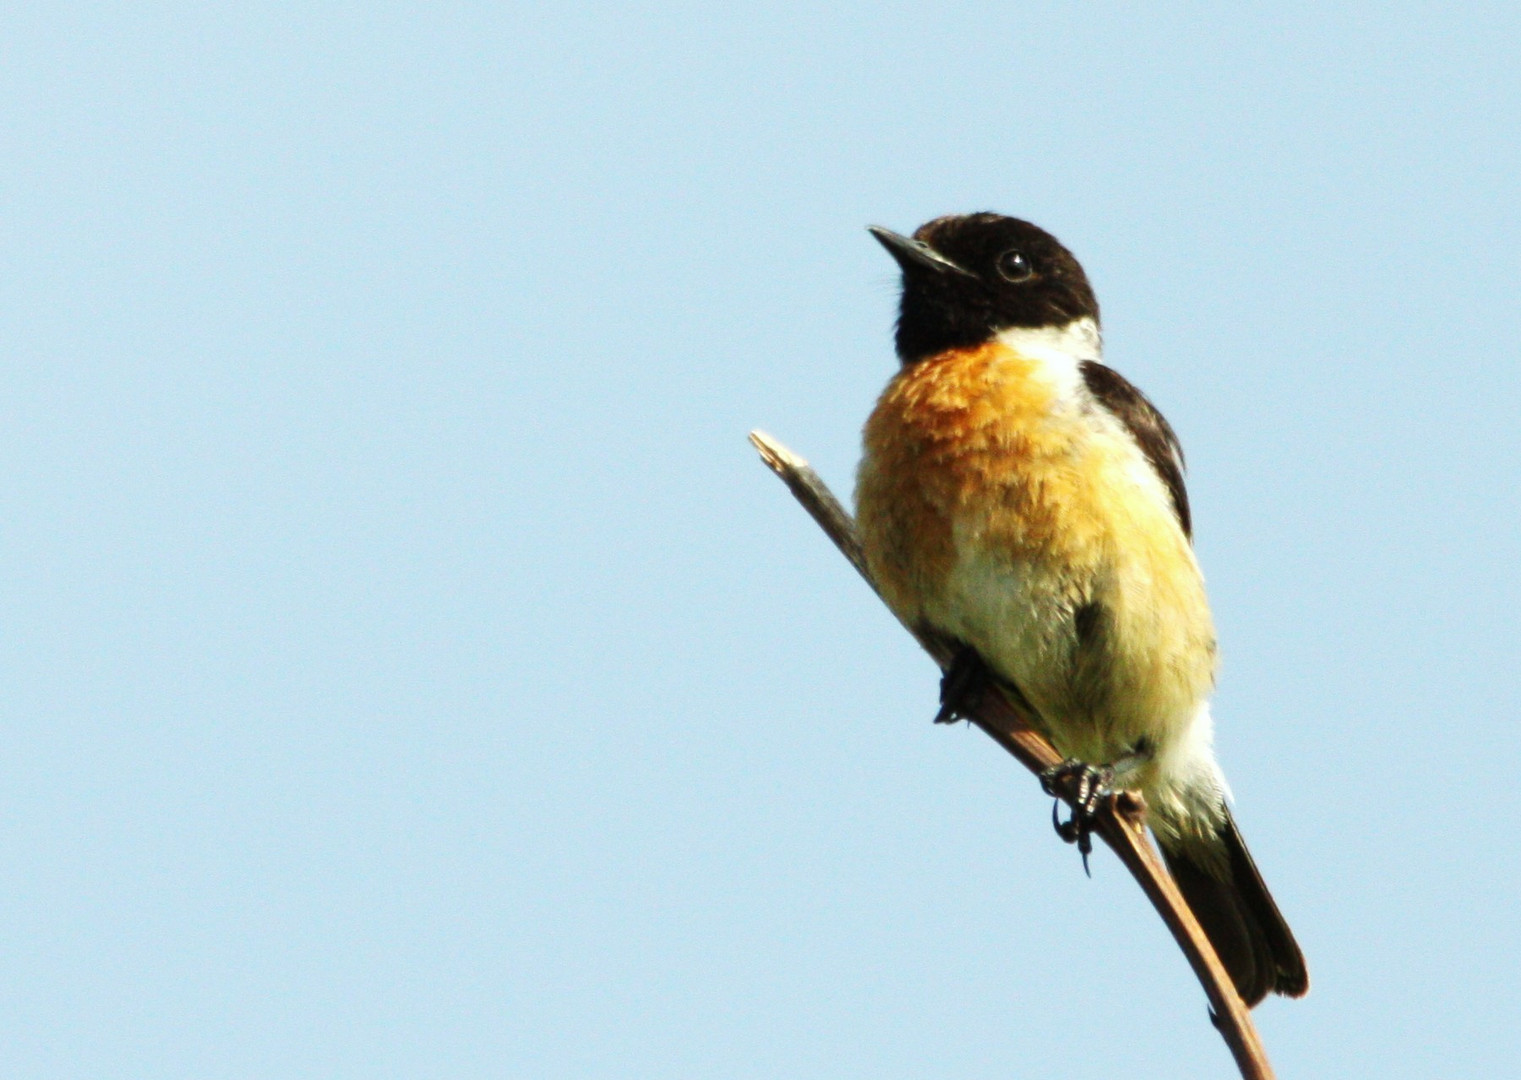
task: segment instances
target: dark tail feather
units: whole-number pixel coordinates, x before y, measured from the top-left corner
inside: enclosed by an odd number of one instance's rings
[[[1303,955],[1267,888],[1228,811],[1218,837],[1224,852],[1211,852],[1217,864],[1222,854],[1228,880],[1221,880],[1215,867],[1206,867],[1185,849],[1163,850],[1164,858],[1181,892],[1230,975],[1240,996],[1249,1007],[1258,1004],[1270,991],[1296,998],[1308,992],[1309,979]]]

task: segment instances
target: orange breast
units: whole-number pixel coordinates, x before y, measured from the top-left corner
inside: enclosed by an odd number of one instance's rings
[[[980,348],[948,352],[902,370],[887,387],[865,427],[865,452],[857,484],[857,516],[870,570],[889,605],[908,623],[933,629],[970,645],[1040,710],[1065,754],[1104,755],[1142,733],[1156,743],[1188,725],[1211,689],[1214,659],[1213,628],[1199,570],[1163,483],[1122,425],[1086,397],[1075,362],[1066,357],[1032,357],[996,341]],[[1079,642],[1075,612],[1091,603],[1103,612],[1105,630],[1096,644]]]
[[[984,527],[998,531],[1011,553],[1048,544],[1058,524],[1049,508],[1054,491],[1039,492],[1028,483],[1040,460],[1060,451],[1045,428],[1057,392],[1035,376],[1035,365],[997,342],[971,349],[953,350],[901,370],[885,390],[867,423],[864,435],[865,453],[857,483],[858,517],[871,568],[890,605],[917,620],[924,593],[936,591],[951,570],[956,553],[953,531],[957,522],[982,519]]]

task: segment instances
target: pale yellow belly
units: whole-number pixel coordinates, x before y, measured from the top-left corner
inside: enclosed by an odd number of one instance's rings
[[[956,554],[950,572],[921,596],[916,606],[922,621],[971,646],[1000,674],[1012,681],[1038,711],[1060,753],[1091,762],[1112,761],[1145,742],[1163,751],[1193,723],[1213,687],[1214,635],[1200,576],[1186,543],[1173,542],[1165,521],[1141,527],[1152,511],[1142,502],[1126,527],[1095,528],[1085,542],[1022,549],[988,515],[962,515],[953,526]],[[1112,508],[1124,491],[1093,492]]]
[[[858,515],[870,567],[889,605],[902,617],[969,644],[1036,707],[1060,753],[1092,762],[1114,760],[1144,738],[1165,757],[1172,744],[1188,739],[1212,689],[1215,661],[1214,634],[1200,572],[1159,477],[1113,418],[1076,407],[1040,370],[1040,364],[992,345],[935,359],[905,370],[888,388],[868,424],[857,493]]]

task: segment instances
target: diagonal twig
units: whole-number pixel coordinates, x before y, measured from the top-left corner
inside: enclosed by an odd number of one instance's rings
[[[1249,1013],[1213,949],[1144,830],[1144,804],[1137,795],[1122,793],[1105,798],[1098,810],[1097,831],[1133,875],[1169,929],[1199,979],[1210,1002],[1213,1021],[1229,1047],[1244,1080],[1273,1080],[1274,1074]],[[791,492],[875,591],[853,519],[807,462],[770,436],[756,430],[749,435],[765,464],[787,484]],[[986,694],[973,710],[972,721],[1022,764],[1036,774],[1062,761],[1058,753],[1003,694]],[[953,659],[943,645],[904,625],[944,671]]]

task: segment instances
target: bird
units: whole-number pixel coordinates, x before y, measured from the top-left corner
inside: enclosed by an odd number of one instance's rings
[[[873,225],[869,230],[896,261],[903,277],[895,340],[899,366],[865,423],[855,494],[856,517],[868,570],[887,604],[901,620],[954,654],[941,685],[940,723],[963,718],[971,696],[994,684],[1018,703],[1066,760],[1043,778],[1051,794],[1065,781],[1075,783],[1079,803],[1057,831],[1087,852],[1098,800],[1112,791],[1139,791],[1166,864],[1246,1005],[1255,1006],[1270,992],[1297,998],[1309,990],[1306,961],[1235,825],[1224,777],[1214,755],[1210,704],[1217,668],[1216,634],[1200,568],[1195,557],[1183,451],[1172,426],[1140,390],[1104,362],[1098,301],[1080,262],[1051,234],[1023,219],[982,212],[935,218],[907,236]]]

